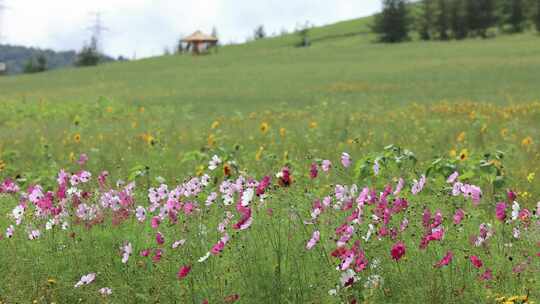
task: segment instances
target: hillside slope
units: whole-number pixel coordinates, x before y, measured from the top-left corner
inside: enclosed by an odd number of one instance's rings
[[[540,67],[540,39],[531,33],[511,36],[503,36],[489,40],[471,40],[456,42],[413,42],[396,45],[375,44],[368,30],[369,17],[312,29],[313,46],[309,48],[293,47],[300,37],[293,35],[262,40],[242,45],[222,47],[217,54],[206,56],[166,56],[126,63],[112,63],[93,68],[76,69],[72,68],[38,75],[25,75],[0,79],[0,101],[45,100],[61,102],[92,102],[102,95],[121,102],[131,102],[137,100],[149,100],[162,103],[175,102],[213,108],[229,109],[231,101],[240,108],[261,104],[286,103],[295,106],[330,99],[358,103],[385,101],[406,102],[429,102],[437,100],[468,100],[498,102],[535,100],[540,94],[540,74],[536,72]]]

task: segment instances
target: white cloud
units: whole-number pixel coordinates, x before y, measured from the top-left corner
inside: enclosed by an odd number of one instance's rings
[[[2,32],[7,43],[58,49],[79,49],[91,34],[86,30],[92,23],[92,12],[101,11],[103,22],[108,29],[104,36],[103,43],[104,50],[110,54],[132,56],[135,52],[139,58],[161,54],[165,46],[172,47],[181,34],[189,34],[198,29],[210,32],[213,26],[217,27],[222,41],[227,42],[233,41],[240,42],[252,34],[253,29],[260,24],[264,25],[268,33],[278,32],[283,28],[291,30],[298,24],[308,21],[317,25],[325,24],[372,14],[380,7],[379,0],[256,0],[252,1],[238,0],[97,0],[90,1],[73,0],[3,0],[9,9],[5,11]]]

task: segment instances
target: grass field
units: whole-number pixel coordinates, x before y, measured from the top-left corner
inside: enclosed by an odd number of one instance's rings
[[[217,54],[206,56],[169,56],[33,75],[0,78],[0,181],[13,179],[20,188],[18,192],[7,181],[0,189],[0,263],[0,287],[0,303],[224,303],[474,303],[531,303],[540,301],[540,209],[540,72],[540,38],[531,33],[457,42],[412,42],[396,45],[375,44],[368,28],[370,17],[312,29],[312,48],[292,47],[299,38],[293,35],[220,48]],[[94,273],[95,280],[74,288],[81,276]],[[213,171],[208,165],[215,154],[221,159]],[[456,181],[446,181],[453,172],[460,173]],[[87,171],[93,173],[89,181],[82,180]],[[348,167],[344,151],[353,158]],[[326,173],[324,160],[333,164]],[[404,190],[396,191],[401,177]]]

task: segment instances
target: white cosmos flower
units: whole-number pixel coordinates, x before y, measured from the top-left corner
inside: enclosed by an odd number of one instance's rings
[[[90,284],[91,283],[95,280],[96,274],[94,273],[90,273],[86,275],[83,275],[79,281],[73,286],[76,288],[81,287],[81,286]]]

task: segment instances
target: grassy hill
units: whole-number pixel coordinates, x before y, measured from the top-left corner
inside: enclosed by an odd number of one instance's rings
[[[307,48],[292,47],[299,39],[295,34],[241,45],[221,48],[218,55],[197,57],[187,56],[173,56],[152,58],[132,63],[107,64],[96,68],[63,70],[40,75],[0,79],[1,100],[38,100],[91,102],[103,95],[124,103],[143,98],[158,102],[195,103],[199,106],[218,106],[225,101],[233,101],[243,105],[258,104],[262,102],[288,102],[295,106],[305,105],[325,98],[338,97],[353,102],[364,102],[382,98],[401,103],[415,101],[420,102],[444,99],[501,102],[512,100],[530,101],[538,96],[539,73],[534,73],[539,64],[540,39],[532,34],[505,36],[490,40],[471,40],[460,42],[414,42],[397,45],[374,44],[367,28],[370,19],[358,19],[312,30],[313,47]]]

